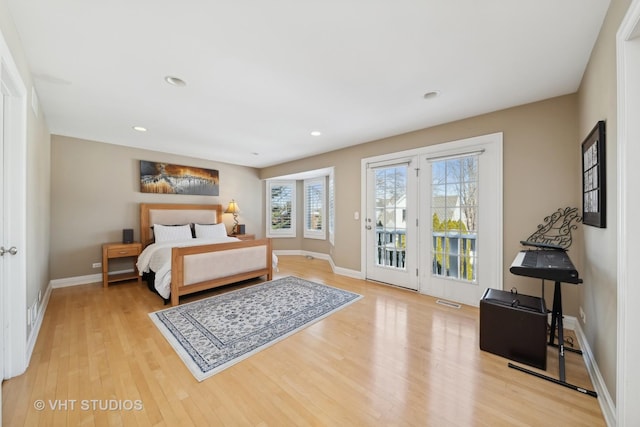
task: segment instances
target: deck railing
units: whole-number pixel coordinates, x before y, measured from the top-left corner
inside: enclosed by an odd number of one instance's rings
[[[451,277],[469,281],[475,281],[476,273],[474,266],[476,262],[476,244],[477,234],[433,232],[432,237],[432,274],[445,277]],[[405,269],[406,255],[406,229],[390,229],[376,228],[377,257],[376,261],[377,265],[401,269]]]
[[[377,255],[377,265],[387,266],[396,268],[405,269],[406,238],[406,229],[397,229],[393,230],[380,228],[376,228]]]
[[[475,281],[476,275],[476,246],[477,234],[433,232],[432,235],[432,274],[439,276],[457,278],[469,281]]]

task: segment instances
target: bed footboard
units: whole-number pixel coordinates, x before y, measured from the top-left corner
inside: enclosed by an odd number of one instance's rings
[[[271,239],[252,240],[187,247],[172,248],[171,299],[171,305],[176,306],[179,302],[179,297],[185,295],[265,275],[268,281],[272,279],[272,256]]]

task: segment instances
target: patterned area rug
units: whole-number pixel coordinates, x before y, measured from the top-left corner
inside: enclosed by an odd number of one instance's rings
[[[289,276],[148,314],[165,337],[178,353],[197,380],[201,381],[215,374],[360,299],[361,295],[294,277]]]

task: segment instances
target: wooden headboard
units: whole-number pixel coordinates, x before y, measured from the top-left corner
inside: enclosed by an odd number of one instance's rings
[[[152,228],[153,224],[173,225],[199,223],[203,224],[222,223],[222,205],[218,204],[158,204],[140,203],[140,223],[141,241],[144,248],[153,242],[153,235]]]

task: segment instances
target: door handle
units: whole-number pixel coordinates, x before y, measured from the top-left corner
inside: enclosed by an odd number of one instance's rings
[[[6,252],[12,255],[16,255],[17,253],[18,252],[16,247],[14,246],[13,246],[7,250],[4,246],[0,247],[0,256],[4,256]]]
[[[368,230],[371,230],[372,228],[372,226],[371,225],[367,225],[365,228]]]

